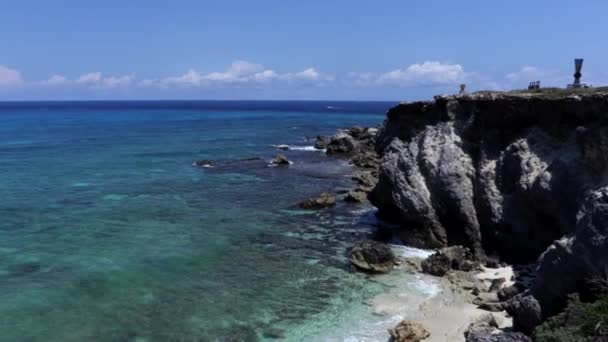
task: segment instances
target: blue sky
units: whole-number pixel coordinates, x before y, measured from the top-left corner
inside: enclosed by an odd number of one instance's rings
[[[573,57],[585,57],[583,80],[595,84],[608,83],[608,1],[480,1],[407,1],[319,0],[297,1],[284,0],[162,1],[67,1],[63,0],[47,1],[9,0],[0,4],[0,100],[93,99],[306,99],[401,100],[427,98],[438,93],[455,92],[459,83],[466,83],[469,89],[507,89],[525,87],[529,81],[540,80],[546,85],[564,85],[572,80]]]

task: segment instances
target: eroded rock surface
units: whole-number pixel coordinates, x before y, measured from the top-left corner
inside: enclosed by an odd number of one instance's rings
[[[321,209],[335,206],[336,202],[335,194],[324,192],[319,195],[312,197],[299,203],[298,202],[298,206],[303,209],[307,209],[312,210],[317,209]]]
[[[391,271],[395,263],[395,256],[394,254],[388,245],[374,241],[366,240],[357,243],[351,248],[349,257],[350,263],[362,270],[370,272],[386,273]]]
[[[555,313],[564,305],[567,294],[589,288],[585,281],[608,266],[608,93],[597,93],[553,96],[509,93],[482,93],[460,96],[441,96],[432,101],[400,104],[389,111],[385,123],[376,136],[376,150],[382,157],[379,169],[378,182],[369,197],[382,218],[399,223],[401,239],[408,245],[431,248],[459,245],[469,248],[476,259],[484,260],[486,255],[498,255],[501,260],[513,262],[531,262],[540,257],[534,284],[529,290],[516,296],[517,290],[501,294],[501,298],[511,298],[509,307],[517,328],[528,332],[543,319]]]
[[[396,342],[418,342],[424,340],[430,336],[430,332],[421,324],[416,322],[408,321],[404,320],[398,324],[395,328],[389,329],[389,333],[391,337],[391,341]]]

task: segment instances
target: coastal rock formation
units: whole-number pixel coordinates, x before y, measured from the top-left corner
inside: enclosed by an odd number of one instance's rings
[[[465,334],[466,342],[531,342],[532,340],[528,337],[518,332],[504,331],[500,330],[497,322],[492,314],[487,314],[479,318],[474,322],[470,324]]]
[[[423,272],[429,274],[441,277],[451,270],[460,270],[468,259],[468,252],[463,246],[453,246],[449,247],[443,248],[423,261],[421,265]]]
[[[331,140],[331,138],[330,137],[318,135],[315,139],[314,146],[315,149],[326,149]]]
[[[490,253],[510,262],[530,262],[540,257],[533,287],[512,299],[509,310],[514,317],[516,327],[525,332],[562,308],[568,293],[587,290],[586,280],[608,267],[608,93],[592,92],[585,94],[480,93],[469,95],[436,97],[434,101],[400,104],[389,111],[385,123],[376,136],[376,150],[382,156],[378,183],[369,196],[382,218],[400,223],[402,240],[408,245],[431,248],[459,245],[469,248],[475,257],[482,260]]]
[[[303,209],[321,209],[335,206],[336,202],[336,198],[332,193],[324,192],[319,195],[312,197],[299,203],[298,202],[298,206]]]
[[[279,165],[286,166],[290,165],[290,162],[285,155],[279,154],[271,161],[272,166],[273,165]]]
[[[386,273],[391,271],[395,262],[395,256],[389,246],[385,244],[369,240],[356,243],[350,250],[349,257],[351,264],[364,271],[382,273]]]
[[[416,342],[424,340],[430,336],[430,332],[421,324],[416,322],[409,321],[405,321],[400,322],[396,327],[388,330],[391,337],[391,341],[396,342]]]
[[[326,148],[326,152],[328,155],[337,154],[351,154],[357,151],[358,145],[356,141],[353,137],[348,134],[344,133],[339,133],[332,137]]]

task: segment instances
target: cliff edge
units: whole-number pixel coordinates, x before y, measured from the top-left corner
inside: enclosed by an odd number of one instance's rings
[[[537,280],[529,290],[515,299],[511,306],[516,326],[527,333],[543,319],[561,309],[568,293],[584,291],[589,277],[602,273],[608,268],[608,90],[579,93],[500,93],[492,92],[455,96],[437,96],[433,101],[403,103],[391,109],[376,139],[376,150],[382,157],[379,169],[379,180],[369,197],[383,218],[400,224],[400,234],[404,243],[418,247],[434,248],[452,245],[467,245],[478,259],[484,260],[488,254],[513,263],[538,261]]]

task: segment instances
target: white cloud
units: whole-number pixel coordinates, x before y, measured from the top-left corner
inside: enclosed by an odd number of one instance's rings
[[[325,75],[319,72],[314,68],[309,68],[299,72],[281,74],[272,69],[266,68],[262,65],[246,61],[239,60],[232,63],[225,71],[219,72],[202,73],[194,69],[190,69],[185,73],[179,76],[173,76],[162,78],[158,78],[144,79],[137,84],[144,87],[156,86],[163,88],[174,86],[199,87],[212,87],[216,85],[233,84],[266,84],[273,82],[306,83],[304,84],[316,83],[320,85],[333,81],[333,76]]]
[[[71,82],[65,77],[66,76],[54,74],[56,75],[52,75],[49,79],[45,80],[32,82],[32,84],[36,85],[51,86],[55,86],[64,85]]]
[[[110,88],[125,87],[130,85],[135,79],[133,75],[114,76],[110,76],[104,77],[101,72],[91,72],[82,75],[75,80],[75,83],[94,88]]]
[[[0,65],[0,86],[13,86],[22,84],[23,82],[20,71],[15,69],[12,69],[2,65]]]
[[[123,75],[125,76],[120,76],[118,77],[112,76],[104,78],[101,81],[103,87],[111,88],[120,87],[124,87],[130,85],[134,77],[131,75]]]
[[[469,76],[461,65],[457,64],[451,64],[434,61],[424,61],[426,62],[412,64],[402,69],[397,69],[383,73],[361,72],[349,72],[346,76],[345,81],[348,85],[352,85],[360,87],[377,86],[406,86],[410,87],[419,86],[440,86],[453,85],[465,82]]]
[[[102,77],[102,73],[100,72],[92,72],[90,73],[84,74],[79,77],[75,82],[77,83],[84,84],[95,84],[101,81]]]
[[[391,84],[408,86],[425,85],[443,85],[456,84],[464,82],[466,78],[466,74],[462,66],[458,64],[445,64],[435,61],[427,61],[420,64],[413,64],[404,69],[397,69],[380,75],[377,82],[384,84]]]
[[[53,75],[46,81],[48,85],[49,84],[55,85],[59,84],[63,84],[68,82],[68,80],[65,76],[59,75]]]

